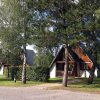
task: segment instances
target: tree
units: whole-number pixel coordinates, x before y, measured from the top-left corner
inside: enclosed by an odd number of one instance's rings
[[[98,18],[98,14],[97,13],[99,9],[100,5],[99,6],[100,2],[99,0],[88,0],[90,1],[84,0],[80,0],[79,5],[78,3],[79,7],[79,11],[81,15],[82,23],[82,31],[81,31],[85,36],[86,37],[85,41],[87,44],[88,49],[90,49],[92,57],[92,60],[94,64],[92,69],[90,73],[89,83],[92,83],[93,82],[94,72],[97,65],[97,52],[98,46],[97,46],[99,42],[98,40],[99,36],[98,38],[98,33],[100,26]]]
[[[3,2],[1,6],[0,14],[1,18],[0,17],[1,23],[0,23],[2,31],[3,34],[1,36],[5,38],[4,41],[6,46],[8,46],[10,50],[12,45],[12,52],[14,48],[18,48],[16,50],[19,48],[23,49],[23,64],[22,79],[23,83],[26,83],[26,79],[25,75],[26,71],[26,45],[32,42],[44,51],[44,49],[50,50],[50,52],[52,52],[54,48],[59,46],[61,44],[66,44],[65,48],[67,49],[68,44],[75,44],[79,41],[83,41],[88,42],[85,40],[91,40],[91,37],[94,37],[92,42],[96,45],[95,43],[98,43],[94,40],[96,40],[96,31],[99,27],[99,21],[95,16],[95,11],[99,9],[99,5],[100,1],[98,0],[88,0],[90,1],[84,0],[80,0],[76,3],[75,0],[18,0],[8,0],[3,0]],[[64,76],[63,80],[64,86],[67,86],[67,82],[66,80],[68,76],[64,70]],[[65,52],[66,56],[65,55],[65,60],[66,64],[65,69],[68,69],[67,52]],[[14,39],[16,40],[15,42],[11,42],[10,39]],[[8,36],[10,38],[5,42],[5,41]],[[14,45],[18,43],[17,47]],[[6,43],[9,44],[10,45],[6,45]],[[3,40],[3,38],[0,39]],[[8,8],[5,7],[7,6]]]
[[[20,55],[22,52],[23,56],[23,63],[22,78],[22,82],[25,83],[26,83],[26,46],[31,43],[32,37],[32,33],[33,31],[31,27],[33,18],[32,10],[34,9],[34,5],[33,7],[34,2],[31,0],[12,0],[14,1],[10,0],[9,1],[7,0],[3,0],[1,3],[1,7],[0,11],[1,15],[0,21],[1,19],[1,33],[2,33],[1,37],[1,41],[5,48],[7,47],[9,51],[13,52],[13,54],[17,51]]]
[[[49,66],[52,60],[53,56],[52,52],[50,52],[52,51],[47,48],[43,48],[35,47],[37,48],[37,52],[39,53],[36,54],[35,61],[36,66],[47,67]]]
[[[42,28],[42,29],[46,29],[44,28],[49,26],[45,26],[47,25],[51,26],[53,29],[52,33],[51,34],[54,39],[53,41],[48,34],[45,36],[48,36],[49,39],[51,39],[52,43],[56,43],[56,45],[65,44],[66,44],[65,48],[66,46],[67,48],[68,44],[72,44],[77,42],[78,40],[82,39],[82,35],[79,34],[80,31],[82,27],[80,19],[78,16],[79,15],[78,12],[77,4],[74,3],[73,0],[54,0],[50,1],[44,0],[40,0],[37,5],[39,6],[37,7],[39,12],[44,14],[44,16],[46,15],[45,19],[43,23],[45,23],[43,27]],[[67,86],[67,82],[66,80],[68,76],[64,70],[65,75],[63,79],[63,85],[66,86]],[[65,60],[66,64],[65,68],[66,70],[68,66],[67,58],[67,54],[68,56],[67,52],[65,52],[66,56],[65,55]],[[43,31],[44,33],[49,33],[44,31]],[[42,33],[41,36],[43,37]],[[50,43],[50,42],[51,41],[47,42]]]
[[[75,44],[80,41],[85,41],[86,43],[88,39],[90,41],[93,40],[89,38],[93,37],[92,38],[94,37],[93,41],[95,41],[94,43],[96,43],[96,41],[95,32],[97,28],[98,30],[99,25],[97,20],[95,18],[95,11],[100,7],[99,3],[100,1],[98,0],[88,0],[90,1],[84,0],[80,0],[77,2],[74,0],[54,0],[50,1],[44,0],[41,0],[37,1],[37,10],[40,15],[42,14],[43,15],[38,22],[40,22],[38,31],[41,31],[37,36],[40,41],[43,41],[38,43],[40,43],[40,45],[44,44],[44,46],[47,45],[46,41],[44,40],[48,39],[48,40],[50,39],[50,35],[52,34],[52,36],[55,40],[52,41],[52,43],[56,43],[56,45],[62,44],[66,44],[66,48],[68,45],[69,44]],[[49,35],[45,30],[46,27],[48,27],[51,26],[53,28],[53,32]],[[67,86],[67,81],[65,79],[67,78],[67,74],[63,74],[65,75],[64,81],[63,79],[64,86]],[[66,62],[65,70],[66,69],[67,69],[68,62]],[[66,57],[65,58],[66,60],[64,61],[67,61]],[[48,42],[48,43],[49,44],[51,42]],[[46,38],[44,37],[47,36]],[[47,26],[48,24],[49,26]],[[42,28],[42,32],[41,30]],[[88,38],[87,37],[88,35]],[[55,41],[56,39],[56,42]],[[66,55],[67,57],[67,54]]]

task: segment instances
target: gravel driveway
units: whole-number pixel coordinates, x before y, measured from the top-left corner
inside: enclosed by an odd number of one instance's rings
[[[0,100],[100,100],[100,95],[98,94],[93,94],[78,92],[74,92],[63,90],[53,90],[47,89],[48,85],[38,85],[40,86],[25,87],[0,87]]]

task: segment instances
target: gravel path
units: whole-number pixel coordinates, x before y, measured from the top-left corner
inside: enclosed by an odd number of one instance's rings
[[[78,92],[73,92],[65,90],[52,90],[48,89],[48,83],[47,85],[43,85],[28,87],[0,87],[0,100],[100,100],[100,95],[98,94],[93,94]],[[53,85],[49,85],[49,87],[56,85],[54,83]]]

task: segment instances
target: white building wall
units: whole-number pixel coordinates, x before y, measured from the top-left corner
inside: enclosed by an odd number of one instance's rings
[[[94,74],[95,77],[99,76],[97,74],[98,69],[96,67]]]
[[[89,71],[80,71],[81,78],[82,77],[90,78],[89,77],[90,74]],[[95,69],[94,76],[97,77],[97,73],[98,69]]]
[[[3,75],[4,68],[3,64],[0,69],[0,75]]]
[[[56,78],[56,64],[54,64],[50,70],[50,78]]]
[[[89,78],[90,73],[87,71],[81,71],[81,77],[84,77]]]
[[[54,64],[50,70],[50,78],[56,78],[56,64]],[[90,73],[88,72],[90,71],[85,70],[87,71],[81,71],[81,69],[79,75],[80,73],[80,77],[84,77],[89,78]],[[98,69],[95,69],[95,71],[94,76],[97,77],[97,73]]]

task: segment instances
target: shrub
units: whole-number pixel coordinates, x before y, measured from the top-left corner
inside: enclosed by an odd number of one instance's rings
[[[42,66],[38,67],[31,68],[31,74],[30,79],[33,80],[38,81],[47,82],[49,78],[49,68],[45,67],[40,67]]]
[[[13,81],[14,79],[15,76],[17,80],[21,80],[22,74],[22,67],[11,67],[10,70],[10,76]],[[30,67],[26,67],[26,79],[29,80],[30,80]]]
[[[26,67],[26,79],[29,80],[36,81],[40,81],[44,82],[48,81],[49,77],[49,68],[43,67]],[[22,67],[11,67],[10,70],[11,75],[10,73],[10,75],[13,81],[14,77],[16,77],[17,80],[21,80],[22,72]]]
[[[5,75],[7,79],[8,77],[8,68],[6,67],[4,67],[4,77]]]
[[[11,78],[13,81],[15,76],[17,79],[17,73],[19,69],[17,68],[19,67],[12,67],[11,66],[10,71]]]

